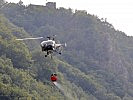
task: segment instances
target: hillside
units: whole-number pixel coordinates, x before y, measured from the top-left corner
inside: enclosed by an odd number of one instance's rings
[[[97,16],[89,14],[85,11],[76,10],[74,13],[71,9],[48,7],[49,6],[30,5],[26,6],[22,4],[7,3],[1,10],[0,21],[0,68],[1,66],[0,75],[0,90],[1,98],[17,99],[17,96],[35,99],[44,100],[110,100],[132,100],[133,96],[133,42],[133,38],[125,35],[125,33],[115,29],[112,24],[109,23],[105,20],[99,19]],[[62,42],[67,42],[67,46],[61,56],[56,55],[52,60],[49,58],[45,58],[43,52],[41,52],[39,41],[33,41],[19,42],[14,40],[17,38],[42,36],[45,37],[51,35],[57,35],[57,39],[58,39]],[[49,76],[54,72],[58,73],[59,81],[63,89],[61,90],[54,86],[50,81]]]

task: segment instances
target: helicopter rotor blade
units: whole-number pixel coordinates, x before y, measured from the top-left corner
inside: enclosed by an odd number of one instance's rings
[[[33,40],[42,39],[44,37],[37,37],[35,38],[29,38],[17,39],[15,39],[21,41],[26,40]]]

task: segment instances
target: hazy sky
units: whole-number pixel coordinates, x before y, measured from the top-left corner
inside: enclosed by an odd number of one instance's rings
[[[93,14],[99,16],[99,18],[107,18],[107,21],[112,24],[115,28],[115,29],[119,29],[119,30],[124,32],[128,35],[133,36],[133,0],[46,0],[20,0],[23,1],[25,5],[30,4],[45,5],[46,2],[56,2],[58,7],[70,8],[80,10],[86,10],[88,13]],[[19,2],[19,0],[7,0],[5,1],[12,2]]]

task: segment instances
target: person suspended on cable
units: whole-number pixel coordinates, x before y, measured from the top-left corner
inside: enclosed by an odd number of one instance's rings
[[[52,82],[56,82],[58,79],[57,78],[57,74],[51,74],[51,80]]]

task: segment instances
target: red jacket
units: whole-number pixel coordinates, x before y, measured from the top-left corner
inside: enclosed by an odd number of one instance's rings
[[[54,75],[52,76],[51,77],[51,81],[53,82],[57,81],[57,77]]]

